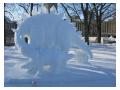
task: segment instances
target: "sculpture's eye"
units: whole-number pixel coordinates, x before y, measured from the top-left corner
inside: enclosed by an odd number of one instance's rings
[[[31,40],[30,36],[29,35],[25,35],[24,38],[25,43],[30,44]]]

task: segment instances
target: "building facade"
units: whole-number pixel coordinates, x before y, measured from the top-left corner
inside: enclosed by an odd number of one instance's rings
[[[112,36],[111,35],[115,37],[116,37],[116,18],[112,18],[114,19],[110,19],[108,20],[103,22],[101,26],[101,33],[102,37],[108,36]],[[76,28],[77,30],[75,31],[82,31],[82,35],[84,36],[84,25],[83,21],[80,21],[77,17],[73,17],[72,22]],[[93,20],[90,22],[92,23],[90,27],[90,34],[89,35],[93,37],[96,37],[97,35],[97,26],[95,21]]]

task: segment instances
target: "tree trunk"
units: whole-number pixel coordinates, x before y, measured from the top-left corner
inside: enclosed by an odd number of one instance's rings
[[[85,37],[85,43],[86,41],[88,46],[89,44],[89,35],[90,25],[89,27],[90,22],[90,18],[89,15],[90,17],[89,12],[88,5],[90,4],[86,3],[85,6],[86,4],[85,8],[83,4],[81,4],[81,8],[83,13],[84,19],[84,31],[85,29],[84,33]]]
[[[85,29],[84,33],[85,37],[85,43],[86,41],[88,46],[89,44],[89,28],[88,23],[86,19],[83,20],[85,20],[84,23],[84,31]]]
[[[33,7],[33,3],[31,3],[30,6],[30,16],[32,16]]]
[[[89,33],[87,27],[85,30],[85,43],[86,41],[88,46],[89,44]]]
[[[97,26],[98,36],[98,43],[101,43],[101,24],[100,22]]]

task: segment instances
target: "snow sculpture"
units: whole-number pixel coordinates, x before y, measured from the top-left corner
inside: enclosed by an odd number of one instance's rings
[[[21,26],[16,32],[16,45],[20,48],[22,53],[27,56],[31,58],[31,62],[25,65],[26,68],[29,68],[29,72],[32,74],[38,73],[36,74],[41,75],[47,73],[58,73],[63,71],[65,67],[66,62],[70,59],[71,55],[68,52],[70,48],[76,48],[81,49],[81,52],[79,54],[83,55],[81,57],[82,61],[88,62],[88,58],[90,55],[91,54],[84,42],[80,39],[80,36],[76,32],[71,24],[66,21],[63,20],[58,16],[51,14],[42,14],[34,16],[33,16],[25,21]]]

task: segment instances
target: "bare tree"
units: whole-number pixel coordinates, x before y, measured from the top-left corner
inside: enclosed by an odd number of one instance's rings
[[[68,10],[68,7],[65,6],[65,4],[61,3],[61,5],[64,9],[68,16],[70,20],[71,21],[72,21],[72,17]]]
[[[36,7],[38,12],[39,5],[40,6],[42,6],[38,3],[39,4],[33,3],[19,3],[18,6],[20,6],[25,12],[31,16],[33,15],[33,8]]]
[[[33,3],[30,3],[30,16],[32,16],[33,7]]]
[[[114,5],[116,4],[106,3],[94,3],[92,4],[94,8],[94,13],[96,18],[97,30],[98,36],[97,34],[98,38],[98,43],[101,43],[101,25],[103,21],[113,16],[113,14],[114,16],[116,12],[115,7]],[[114,6],[114,10],[113,8]]]
[[[92,15],[93,11],[93,10],[94,9],[90,10],[90,6],[89,3],[84,3],[86,4],[81,3],[81,8],[83,13],[84,19],[84,30],[85,34],[84,32],[85,36],[85,43],[86,41],[89,46],[89,38],[90,28],[92,16],[93,14]]]
[[[57,7],[57,3],[45,3],[43,4],[47,9],[49,14],[50,12],[51,7],[53,7],[54,6],[57,12],[58,5]]]
[[[14,19],[14,15],[12,13],[12,9],[13,11],[16,7],[15,4],[10,3],[8,4],[9,3],[4,3],[4,16],[8,16],[13,19]]]
[[[81,12],[80,5],[81,4],[74,4],[76,3],[68,4],[63,4],[61,3],[62,6],[69,17],[72,23],[72,21],[73,17],[71,16],[75,16],[74,15],[78,17],[81,22],[82,22],[80,15],[82,11]]]
[[[72,22],[72,18],[74,18],[71,16],[75,16],[74,15],[78,17],[78,18],[81,22],[82,23],[84,24],[84,32],[83,32],[85,36],[85,43],[86,41],[89,46],[89,34],[91,22],[92,17],[93,13],[92,15],[93,11],[92,6],[91,8],[89,3],[82,4],[84,3],[79,4],[81,3],[76,4],[74,3],[72,4],[61,4],[63,7],[65,11],[69,17]],[[81,18],[81,13],[83,15],[84,19],[82,22]],[[71,11],[72,11],[72,13],[68,12]]]
[[[73,14],[78,17],[79,17],[79,20],[84,24],[84,28],[85,42],[87,42],[88,45],[89,43],[89,37],[90,29],[91,25],[97,26],[96,27],[97,29],[98,43],[102,42],[101,41],[101,25],[103,21],[111,17],[115,17],[116,15],[115,16],[116,12],[116,7],[115,3],[106,3],[108,4],[104,3],[80,3],[82,4],[78,3],[76,4],[72,3],[74,4],[61,4],[63,7],[65,11],[69,17],[72,22],[72,20]],[[84,19],[82,22],[81,18],[81,15],[83,15]],[[95,22],[91,22],[93,21],[93,18]],[[71,12],[72,10],[72,14]]]

